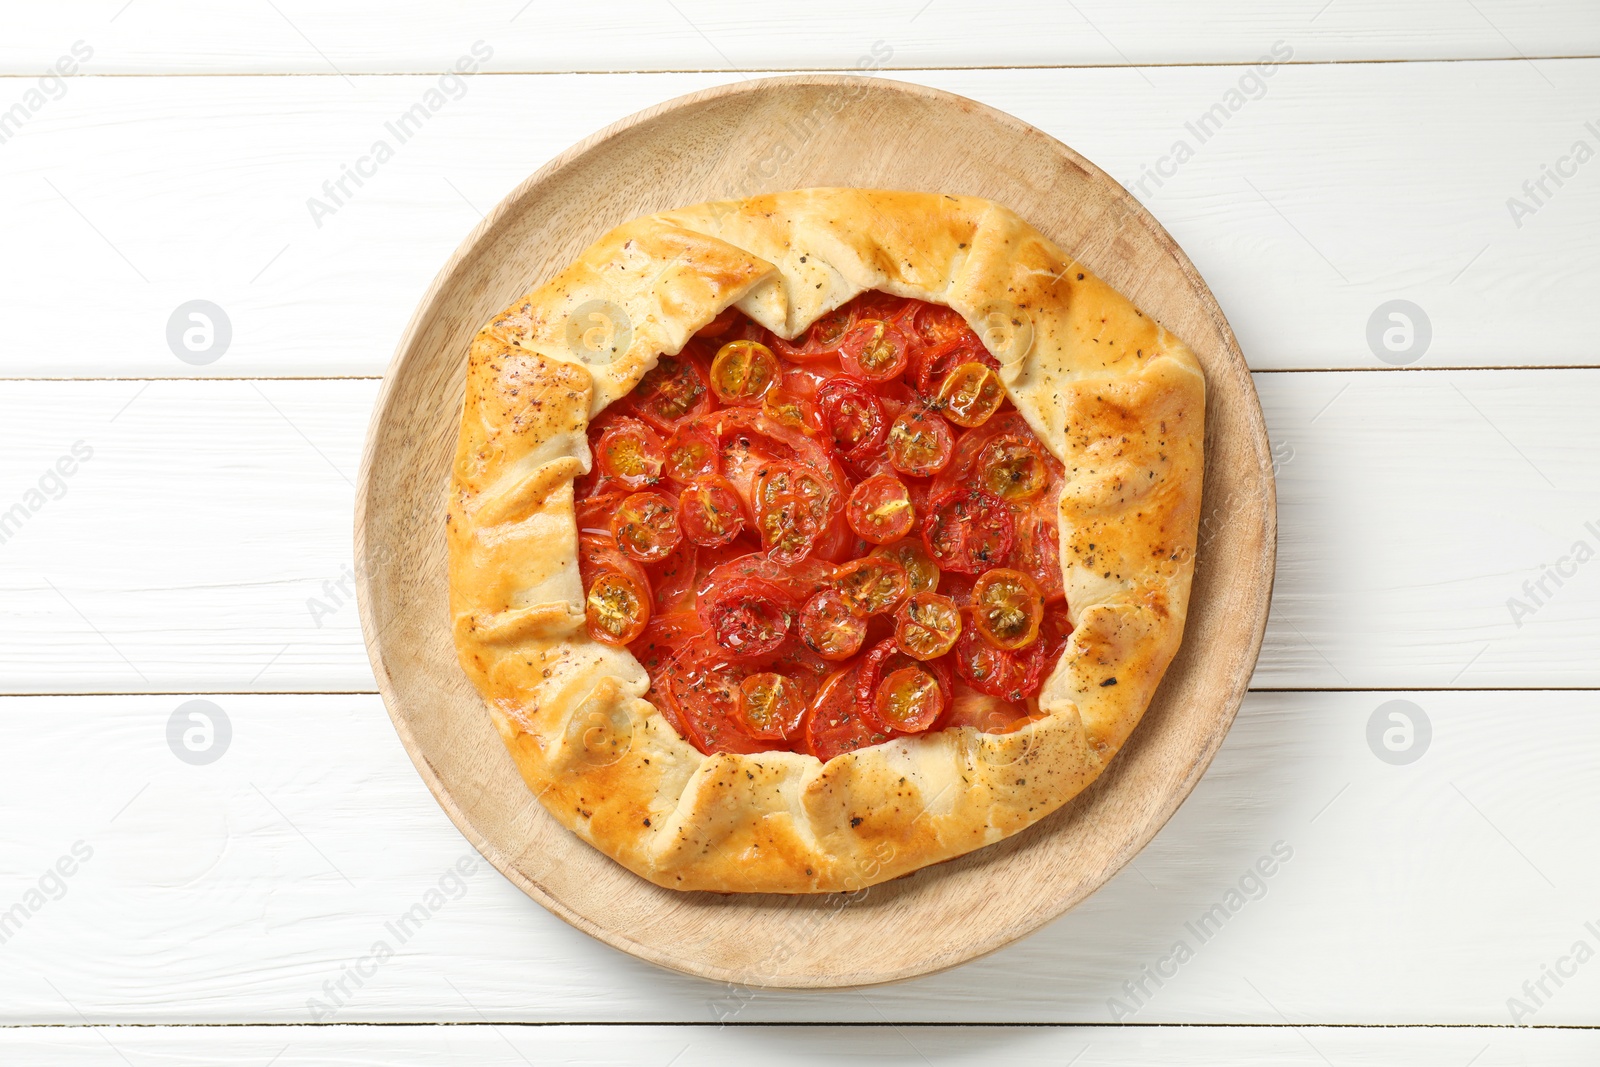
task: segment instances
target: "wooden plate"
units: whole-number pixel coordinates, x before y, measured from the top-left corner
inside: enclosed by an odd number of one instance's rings
[[[1217,303],[1183,252],[1133,197],[1074,151],[1011,116],[947,93],[878,78],[803,76],[749,81],[691,94],[626,119],[566,151],[516,189],[468,238],[429,288],[400,344],[374,411],[357,493],[356,532],[360,604],[369,655],[396,730],[430,789],[465,836],[507,877],[559,917],[611,945],[671,969],[747,986],[849,987],[902,979],[946,968],[997,949],[1057,917],[1104,883],[1157,832],[1195,785],[1229,728],[1254,666],[1265,627],[1275,556],[1275,501],[1267,436],[1248,369]],[[1057,813],[1002,843],[857,894],[813,897],[685,894],[658,888],[633,875],[559,826],[526,789],[477,695],[459,668],[448,623],[444,513],[471,336],[492,314],[559,269],[605,231],[636,216],[697,202],[807,186],[855,186],[968,194],[1004,202],[1191,344],[1208,374],[1207,465],[1198,563],[1184,644],[1131,741],[1092,787]]]

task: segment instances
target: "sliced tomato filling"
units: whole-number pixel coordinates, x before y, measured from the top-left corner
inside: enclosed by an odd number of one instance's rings
[[[663,356],[628,396],[595,419],[588,433],[594,468],[574,485],[587,631],[598,641],[628,648],[647,669],[653,700],[679,734],[704,753],[789,750],[826,759],[870,745],[933,730],[967,728],[994,733],[1017,729],[1039,716],[1037,696],[1071,634],[1060,561],[1058,505],[1065,473],[1005,395],[997,363],[959,314],[943,306],[870,292],[819,319],[794,340],[782,340],[730,308],[673,356]]]

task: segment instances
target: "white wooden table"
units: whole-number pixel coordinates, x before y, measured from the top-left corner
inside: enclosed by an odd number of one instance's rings
[[[1298,0],[986,3],[817,1],[804,11],[697,0],[444,4],[271,0],[229,7],[176,0],[76,0],[11,6],[0,17],[0,590],[0,1062],[169,1064],[873,1062],[1095,1064],[1592,1064],[1600,1061],[1600,498],[1600,8],[1584,0]],[[1102,892],[1045,930],[983,961],[892,988],[805,995],[720,987],[651,968],[568,929],[477,860],[412,771],[374,691],[352,599],[351,486],[378,379],[419,294],[483,210],[565,145],[632,110],[751,71],[862,68],[959,92],[1011,112],[1071,144],[1137,193],[1183,245],[1217,293],[1253,366],[1277,455],[1282,543],[1273,615],[1253,689],[1208,776],[1157,839]],[[429,919],[400,945],[385,924],[420,903]],[[195,699],[212,702],[213,735],[182,738]],[[427,117],[401,145],[385,126],[420,102]],[[477,47],[478,73],[444,76]]]

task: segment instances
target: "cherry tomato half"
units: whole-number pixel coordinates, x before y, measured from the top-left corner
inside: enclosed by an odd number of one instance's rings
[[[906,486],[893,474],[885,472],[869,476],[854,487],[846,504],[845,515],[852,529],[862,538],[875,544],[884,544],[901,539],[911,532],[915,522],[915,510]]]
[[[772,463],[758,476],[754,490],[756,525],[763,544],[773,559],[781,563],[796,563],[810,555],[834,514],[835,503],[833,491],[822,477],[795,464]]]
[[[840,375],[831,379],[818,389],[816,400],[824,426],[840,451],[848,457],[874,453],[883,442],[887,434],[887,421],[882,404],[865,383],[849,376]]]
[[[947,466],[953,454],[955,438],[947,422],[933,411],[911,409],[901,413],[893,422],[887,435],[887,454],[890,465],[897,471],[915,477],[932,477]]]
[[[634,578],[620,571],[607,569],[600,572],[590,586],[586,602],[586,622],[588,633],[598,641],[612,646],[623,646],[638,638],[643,632],[650,618],[650,593]]]
[[[894,559],[906,572],[909,592],[913,594],[935,591],[940,585],[941,576],[939,568],[930,555],[924,542],[919,537],[910,537],[874,548],[870,554]]]
[[[787,740],[797,736],[808,705],[806,694],[794,679],[776,672],[760,672],[747,676],[740,684],[739,711],[740,723],[750,736],[763,740]]]
[[[940,717],[945,707],[944,693],[933,674],[919,666],[908,666],[893,671],[880,681],[875,697],[874,710],[876,718],[885,725],[900,733],[918,733],[927,729]]]
[[[761,411],[775,422],[791,430],[805,432],[820,425],[820,416],[811,400],[780,386],[767,391],[762,401]]]
[[[920,662],[901,651],[892,637],[876,644],[863,658],[856,690],[857,709],[870,724],[888,731],[901,732],[896,722],[903,722],[913,725],[918,720],[914,714],[904,718],[889,719],[880,716],[879,689],[888,677],[907,668],[913,668],[933,678],[941,695],[938,711],[949,704],[952,681],[942,664]],[[925,725],[902,731],[909,732],[926,729]],[[937,711],[928,721],[929,725],[939,715]],[[893,712],[897,709],[892,704],[887,710]]]
[[[1008,651],[1016,651],[1035,642],[1039,636],[1044,613],[1044,597],[1037,584],[1028,576],[1020,571],[1004,568],[996,568],[986,572],[978,578],[973,591],[973,620],[981,635],[998,648]]]
[[[679,420],[708,411],[711,405],[709,388],[694,360],[683,354],[675,356],[661,356],[655,367],[645,374],[630,395],[633,409],[644,419],[663,429],[668,429]]]
[[[629,557],[639,562],[651,563],[666,559],[680,543],[681,535],[675,506],[669,498],[658,492],[640,492],[627,497],[620,502],[613,518],[612,526],[618,547]]]
[[[984,363],[970,362],[959,365],[946,376],[939,389],[938,397],[943,414],[953,423],[968,428],[979,426],[995,414],[1006,399],[1004,387],[995,371]]]
[[[684,536],[693,543],[705,547],[718,547],[731,543],[744,530],[745,518],[740,499],[731,484],[721,477],[713,475],[701,477],[685,486],[679,498],[679,520]]]
[[[951,651],[961,634],[962,622],[959,609],[953,600],[935,593],[923,592],[910,596],[896,613],[896,644],[902,651],[918,660],[932,660]]]
[[[664,447],[656,431],[640,420],[620,416],[602,434],[596,446],[597,461],[602,472],[630,490],[639,490],[655,484],[660,480],[664,459]]]
[[[799,633],[805,645],[825,660],[838,661],[847,659],[859,651],[867,634],[868,624],[866,618],[853,610],[850,602],[834,588],[821,589],[807,600],[799,615]]]
[[[868,382],[881,383],[899,377],[906,369],[908,357],[908,339],[898,327],[882,319],[869,319],[857,320],[845,335],[840,345],[840,362],[846,372]]]
[[[838,308],[819,317],[808,330],[807,341],[818,351],[836,351],[849,329],[853,318],[849,308]]]
[[[1004,563],[1012,551],[1015,539],[1014,522],[1009,510],[1003,503],[982,489],[973,488],[963,492],[955,492],[935,502],[923,526],[922,535],[930,555],[942,569],[977,575],[988,568]]]
[[[711,366],[711,388],[722,402],[735,405],[758,404],[779,379],[781,371],[777,358],[767,346],[757,341],[747,340],[735,340],[724,344],[719,350]]]
[[[952,338],[935,346],[919,346],[914,356],[915,383],[920,393],[930,398],[936,396],[940,386],[952,369],[967,363],[981,363],[998,370],[998,364],[974,334]]]
[[[855,614],[864,617],[891,612],[908,594],[908,581],[904,569],[893,559],[886,556],[869,556],[846,563],[835,571],[833,586]]]
[[[681,483],[686,483],[701,477],[718,473],[719,465],[717,445],[707,429],[693,424],[686,424],[677,428],[664,446],[663,473],[672,480]]]
[[[1038,496],[1048,486],[1050,475],[1049,464],[1043,447],[1033,435],[1002,433],[988,440],[979,452],[976,461],[978,484],[989,493],[1009,502],[1021,502]]]

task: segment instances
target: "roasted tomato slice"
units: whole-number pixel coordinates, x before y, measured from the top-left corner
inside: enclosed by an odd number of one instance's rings
[[[698,340],[711,341],[718,341],[745,319],[736,307],[729,306],[721,312],[710,322],[699,330],[694,337]]]
[[[971,428],[981,425],[998,412],[1006,397],[1004,388],[996,372],[985,363],[969,362],[958,366],[946,375],[939,388],[938,397],[940,408],[946,418],[958,425]]]
[[[1003,411],[978,428],[968,430],[959,436],[950,463],[932,479],[931,493],[935,497],[942,497],[953,490],[975,486],[987,489],[980,461],[996,442],[1024,442],[1038,450],[1031,453],[1032,459],[1041,460],[1046,481],[1040,491],[1028,497],[1009,501],[1018,509],[1043,505],[1054,508],[1059,492],[1062,470],[1060,463],[1044,449],[1020,413],[1012,409]],[[988,476],[995,478],[1002,487],[1015,485],[1010,473],[1021,473],[1023,486],[1033,483],[1040,473],[1026,457],[1011,456],[1022,461],[1023,471],[990,472]],[[988,458],[999,459],[1006,453],[997,448]]]
[[[612,521],[612,527],[618,548],[630,558],[640,563],[653,563],[666,559],[677,547],[682,537],[674,501],[659,492],[639,492],[624,498],[618,505]]]
[[[918,537],[908,537],[902,540],[872,548],[871,555],[891,558],[901,565],[907,575],[909,593],[931,592],[939,588],[941,577],[939,567],[929,554],[925,543]]]
[[[1053,603],[1065,597],[1064,579],[1060,560],[1059,521],[1040,506],[1016,516],[1017,537],[1013,557],[1013,566],[1030,576],[1038,586],[1047,603]]]
[[[849,496],[845,510],[847,520],[857,535],[874,544],[884,544],[898,540],[910,533],[915,523],[915,509],[906,486],[893,474],[885,472],[870,476],[857,484]]]
[[[995,497],[977,487],[964,492],[956,491],[934,502],[921,532],[931,558],[944,570],[973,574],[1004,563],[1011,553],[1015,539],[1014,521],[1009,509]]]
[[[1027,703],[1014,703],[976,690],[961,682],[957,682],[950,707],[937,725],[938,730],[969,726],[981,732],[994,733],[1011,732],[1032,719],[1035,713]]]
[[[778,590],[785,604],[795,609],[815,592],[828,584],[833,570],[828,564],[808,560],[794,565],[783,565],[773,560],[765,553],[755,552],[744,554],[720,563],[710,570],[700,590],[702,596],[707,596],[718,586],[745,581],[761,582]]]
[[[694,610],[677,610],[653,615],[641,635],[628,648],[646,669],[653,680],[665,667],[690,641],[703,634],[703,626]]]
[[[956,672],[977,691],[1015,703],[1037,695],[1046,673],[1053,664],[1061,646],[1051,641],[1039,640],[1019,651],[1008,651],[996,647],[981,634],[972,616],[976,609],[968,608],[963,610],[963,631],[954,649],[953,658]]]
[[[694,544],[706,547],[719,547],[731,543],[744,530],[745,520],[741,500],[731,484],[725,479],[712,475],[699,478],[685,486],[679,497],[679,522],[685,537]]]
[[[644,566],[653,596],[653,614],[690,610],[694,606],[699,548],[691,542],[682,539],[673,551],[665,559]]]
[[[863,617],[891,613],[907,595],[909,586],[905,571],[896,560],[888,556],[868,556],[844,564],[835,571],[832,584],[852,612]]]
[[[685,739],[704,753],[752,753],[768,750],[771,746],[745,732],[740,714],[741,683],[752,672],[746,665],[703,635],[691,640],[663,670],[659,689],[678,720]]]
[[[710,390],[700,366],[690,355],[684,353],[674,356],[661,356],[656,366],[646,373],[629,395],[632,409],[643,419],[668,433],[679,420],[709,411],[712,404]]]
[[[843,340],[853,321],[853,313],[848,305],[823,314],[798,338],[793,343],[779,339],[777,343],[778,350],[788,359],[799,362],[804,362],[835,357]]]
[[[981,635],[998,648],[1008,651],[1016,651],[1034,643],[1039,637],[1045,609],[1044,597],[1036,583],[1023,572],[1007,568],[994,568],[978,577],[973,590],[973,620]]]
[[[576,526],[580,533],[601,534],[610,534],[612,519],[621,501],[629,495],[625,490],[598,493],[577,501],[575,505],[575,514]]]
[[[858,711],[856,697],[859,666],[851,666],[832,675],[824,682],[808,713],[804,725],[804,747],[809,753],[825,763],[839,755],[888,740],[892,733],[867,721]]]
[[[952,651],[962,631],[962,621],[959,607],[948,597],[930,591],[911,595],[896,612],[896,644],[904,652],[916,659],[925,661],[935,659]]]
[[[750,405],[759,404],[768,391],[776,385],[782,372],[776,356],[765,344],[751,340],[734,340],[725,344],[720,348],[711,365],[710,384],[718,399],[727,404],[736,405]]]
[[[806,646],[825,660],[836,661],[847,659],[857,653],[867,637],[868,623],[866,617],[856,612],[848,601],[835,588],[824,588],[811,596],[804,605],[799,616],[799,633]]]
[[[857,320],[846,333],[840,345],[840,361],[845,372],[867,382],[876,383],[887,382],[902,375],[907,367],[909,340],[896,324],[879,319],[866,318]]]
[[[841,374],[831,379],[818,389],[816,399],[824,426],[838,449],[847,458],[868,457],[879,450],[887,436],[888,422],[882,404],[864,381]]]
[[[723,582],[713,582],[711,589],[699,597],[696,609],[710,637],[727,652],[738,656],[755,657],[775,652],[788,636],[794,610],[789,599],[778,586],[756,579],[734,579]]]
[[[794,567],[784,567],[763,554],[743,556],[713,568],[699,592],[697,608],[708,635],[727,652],[744,657],[760,657],[776,651],[790,632],[800,605],[826,581],[830,569],[824,564],[804,563]]]
[[[891,425],[887,438],[887,455],[890,465],[899,472],[914,477],[933,477],[949,464],[954,451],[955,437],[947,422],[935,412],[922,409],[910,409],[900,414]]]
[[[789,741],[797,738],[808,706],[807,693],[795,679],[777,672],[765,671],[749,675],[741,681],[738,707],[741,724],[747,734],[757,739]]]
[[[716,442],[720,471],[734,486],[746,503],[749,514],[755,515],[756,483],[761,474],[776,462],[797,464],[822,481],[831,492],[832,511],[835,515],[849,492],[845,474],[827,446],[801,433],[787,429],[757,410],[735,408],[714,413],[706,418],[703,424]]]
[[[613,420],[596,445],[597,463],[604,474],[631,490],[640,490],[654,485],[660,480],[665,456],[663,443],[654,429],[638,419],[620,417]]]

